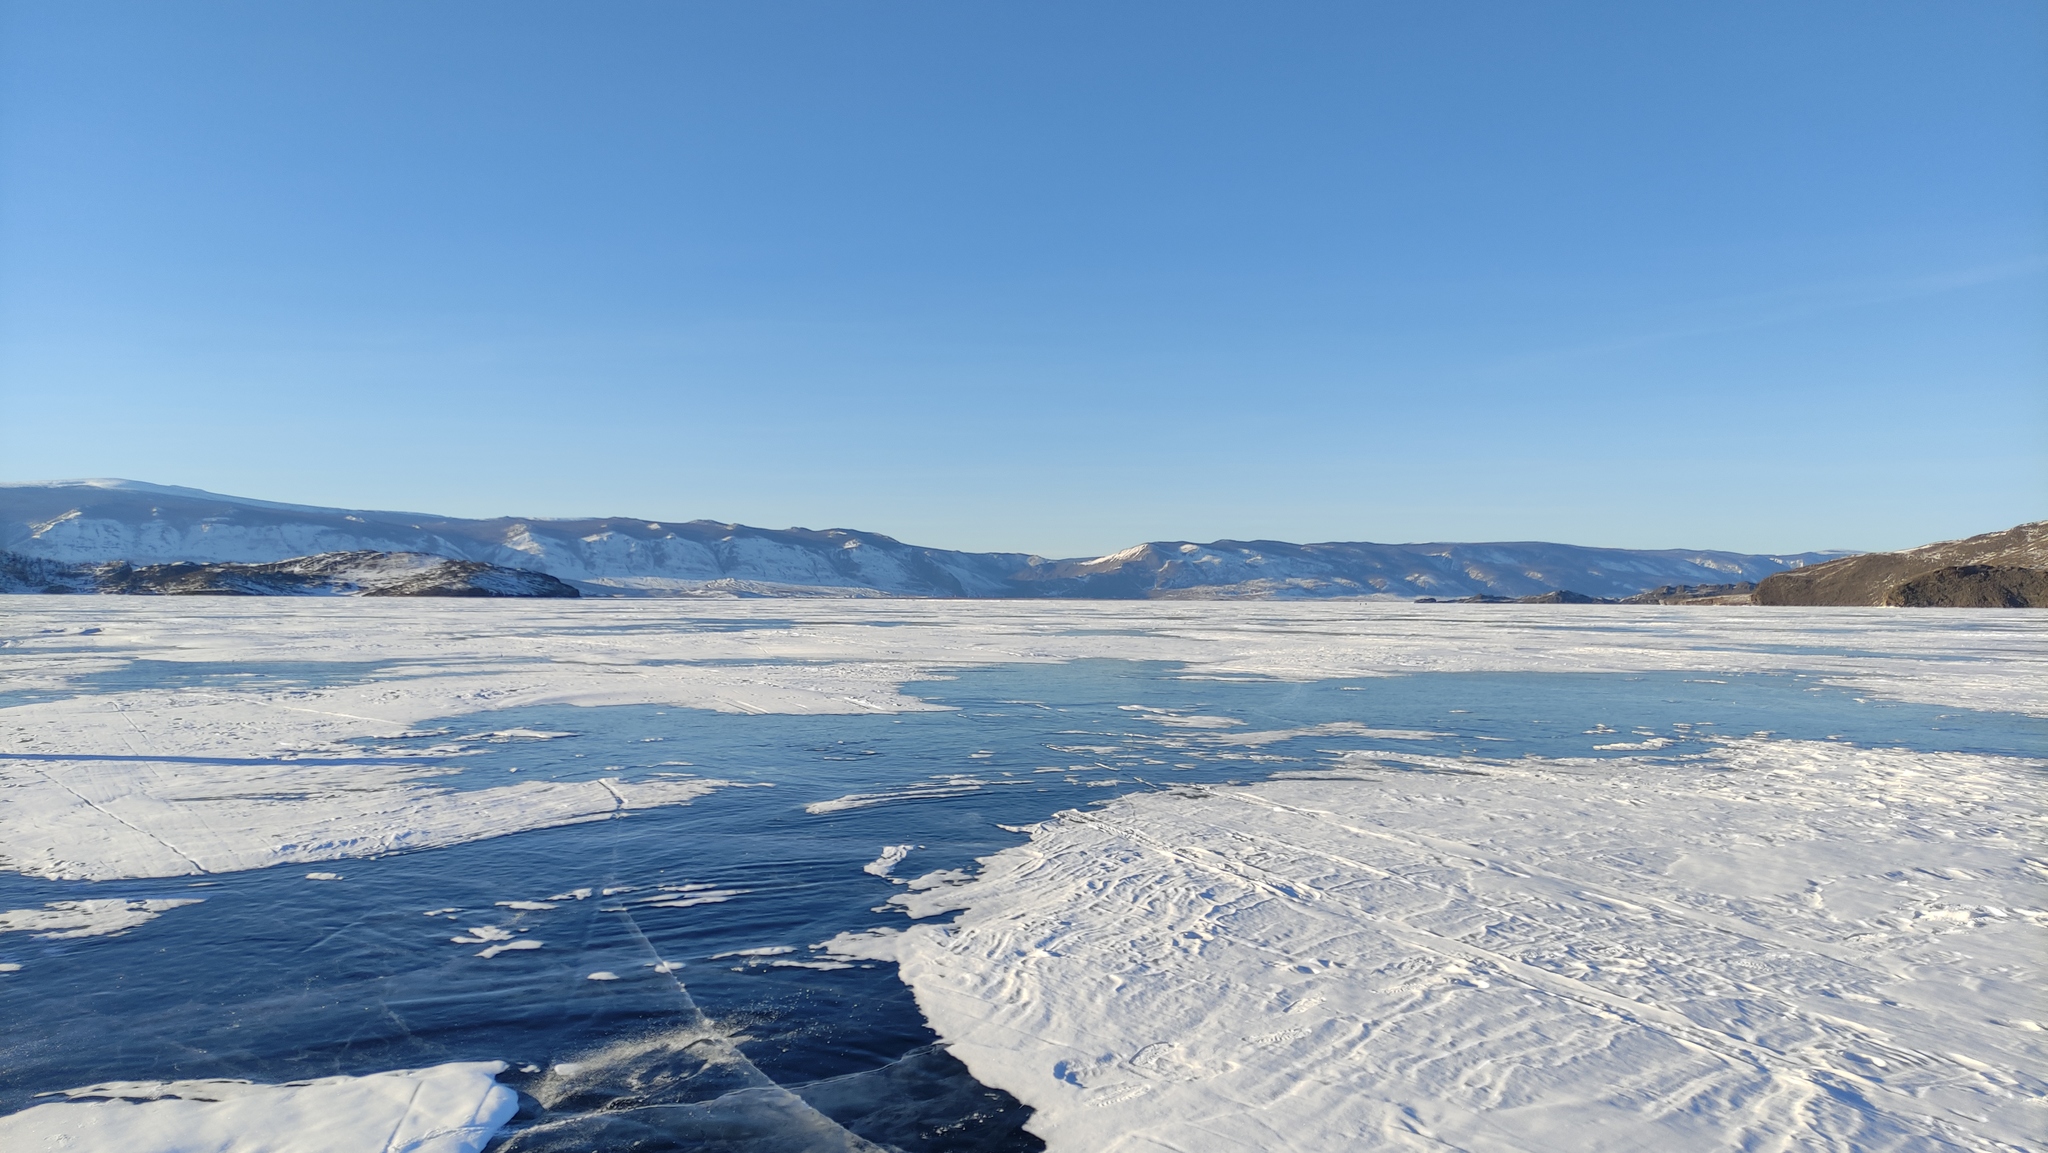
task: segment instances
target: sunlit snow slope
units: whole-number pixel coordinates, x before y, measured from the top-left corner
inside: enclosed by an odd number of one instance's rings
[[[1656,586],[1746,582],[1841,554],[1809,553],[1769,556],[1710,551],[1602,549],[1544,543],[1414,544],[1243,542],[1152,542],[1096,559],[1051,560],[1023,553],[973,553],[914,546],[877,534],[849,530],[765,529],[702,520],[679,523],[628,518],[471,520],[423,514],[286,505],[122,479],[0,485],[0,550],[62,562],[271,562],[314,554],[359,551],[423,553],[543,572],[596,592],[779,595],[1130,598],[1534,595],[1561,588],[1593,596],[1624,597]]]

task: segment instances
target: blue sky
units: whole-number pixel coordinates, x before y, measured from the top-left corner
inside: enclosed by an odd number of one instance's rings
[[[626,515],[866,528],[920,543],[1083,556],[1150,539],[1552,540],[1633,547],[1886,548],[2048,517],[2048,7],[2035,3],[1570,4],[265,3],[29,3],[0,9],[0,479],[120,476],[297,502],[488,515]]]

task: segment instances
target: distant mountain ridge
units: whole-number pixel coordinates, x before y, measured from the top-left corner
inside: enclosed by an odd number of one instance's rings
[[[1842,552],[1760,555],[1708,550],[1627,550],[1533,542],[1388,544],[1345,542],[1302,544],[1272,541],[1150,542],[1094,559],[1049,559],[1025,553],[977,553],[921,547],[858,530],[767,529],[702,520],[679,523],[634,519],[451,518],[428,514],[291,505],[120,479],[0,485],[0,550],[68,564],[271,563],[317,554],[351,552],[419,553],[549,574],[592,595],[695,595],[1137,598],[1254,598],[1531,596],[1562,589],[1595,597],[1622,598],[1661,586],[1759,581],[1773,573],[1836,559]]]

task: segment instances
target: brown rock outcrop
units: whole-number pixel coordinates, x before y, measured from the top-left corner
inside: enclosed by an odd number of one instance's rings
[[[1914,578],[1891,590],[1884,603],[1896,607],[2003,608],[2048,608],[2048,569],[1989,565],[1965,565],[1942,568]]]
[[[1943,597],[1970,599],[1949,607],[1992,607],[1992,587],[2001,581],[2018,583],[2013,588],[2024,590],[2037,587],[2020,576],[1993,577],[1982,574],[1958,575],[1960,570],[1993,568],[2040,572],[2048,569],[2048,520],[1955,541],[1941,542],[1899,552],[1866,554],[1775,574],[1762,581],[1751,596],[1754,604],[1789,606],[1884,606],[1931,607],[1950,604]],[[1935,578],[1909,595],[1904,586],[1952,569],[1951,575]],[[2019,607],[2048,607],[2048,602],[2029,600]],[[1904,599],[1892,600],[1895,591]]]

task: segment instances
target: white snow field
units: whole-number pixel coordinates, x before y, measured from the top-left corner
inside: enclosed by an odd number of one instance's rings
[[[931,1024],[980,1081],[1022,1099],[1053,1153],[1088,1150],[2039,1148],[2048,1124],[2042,760],[1751,736],[1685,745],[1617,733],[1609,760],[1447,757],[1431,730],[1350,721],[1266,732],[1223,718],[1148,709],[1133,714],[1180,739],[1253,750],[1306,734],[1366,743],[1323,768],[1255,783],[1141,793],[1045,822],[973,877],[944,869],[899,887],[898,907],[959,920],[838,938],[816,962],[895,957]],[[1939,611],[1301,603],[790,602],[408,602],[0,597],[0,869],[50,878],[101,880],[221,873],[432,848],[691,802],[726,783],[681,773],[457,787],[448,767],[474,751],[559,736],[491,721],[492,711],[538,705],[660,705],[741,713],[842,714],[928,711],[916,684],[966,667],[1101,658],[1171,662],[1190,681],[1353,679],[1427,672],[1804,674],[1868,697],[2048,717],[2048,614]],[[491,1064],[276,1086],[101,1087],[0,1120],[6,1147],[38,1148],[60,1119],[75,1149],[478,1149],[511,1111]],[[121,899],[0,912],[0,934],[144,934],[209,914],[168,899]],[[886,797],[852,792],[803,805],[826,821]],[[977,779],[958,775],[914,786],[931,799],[972,793]],[[866,872],[888,878],[911,849],[887,844]]]
[[[1317,773],[1260,784],[1139,795],[1042,824],[1029,845],[994,856],[972,884],[897,896],[917,915],[966,908],[957,923],[839,947],[857,955],[895,955],[928,1018],[981,1082],[1002,1086],[1037,1111],[1032,1126],[1052,1150],[1435,1149],[1507,1150],[2032,1148],[2048,1128],[2048,1025],[2041,761],[1852,749],[1830,743],[1741,739],[1690,765],[1524,760],[1488,763],[1388,753],[1381,768]]]
[[[280,1086],[234,1081],[134,1082],[90,1086],[64,1094],[72,1100],[41,1105],[0,1119],[0,1136],[9,1150],[104,1150],[131,1153],[477,1153],[517,1109],[516,1094],[493,1079],[505,1066],[495,1062],[472,1062],[354,1077],[334,1077]]]

